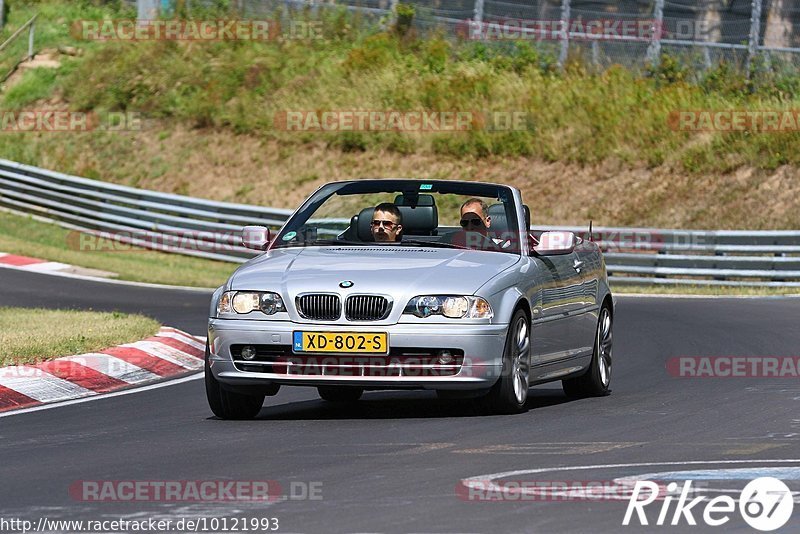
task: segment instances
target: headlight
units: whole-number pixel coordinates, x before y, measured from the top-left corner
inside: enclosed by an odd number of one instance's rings
[[[257,310],[267,315],[271,315],[286,310],[281,297],[277,293],[269,292],[240,292],[230,291],[222,294],[217,306],[217,311],[218,315],[228,313],[247,314]]]
[[[246,314],[256,310],[259,308],[260,295],[256,293],[239,292],[233,296],[232,303],[233,310],[237,313],[242,314]]]
[[[410,300],[403,313],[412,314],[418,317],[427,317],[433,315],[442,315],[449,318],[493,318],[492,308],[486,300],[480,297],[468,296],[429,296],[417,296]]]

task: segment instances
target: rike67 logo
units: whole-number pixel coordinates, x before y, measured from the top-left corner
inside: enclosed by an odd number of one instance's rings
[[[640,525],[648,525],[648,518],[645,512],[645,508],[658,500],[662,502],[655,525],[662,526],[666,524],[677,525],[681,524],[698,525],[694,514],[699,514],[706,525],[715,527],[727,524],[737,510],[747,524],[760,531],[773,531],[784,526],[792,515],[794,503],[793,496],[788,486],[780,480],[770,477],[762,477],[751,481],[743,489],[737,502],[730,495],[722,495],[709,499],[702,495],[690,500],[692,480],[685,481],[678,497],[670,518],[670,511],[679,484],[672,482],[665,487],[651,481],[637,481],[630,498],[622,524],[626,526],[630,524],[635,512]],[[667,495],[660,495],[660,489],[666,489]]]

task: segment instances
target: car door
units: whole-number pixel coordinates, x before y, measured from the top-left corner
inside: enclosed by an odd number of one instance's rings
[[[582,305],[575,311],[575,315],[571,321],[571,326],[576,350],[586,353],[593,349],[594,340],[600,304],[597,300],[599,283],[603,271],[602,258],[593,243],[581,242],[575,247],[573,266],[581,280],[582,290]]]
[[[584,308],[583,281],[580,274],[574,267],[575,253],[550,256],[539,256],[534,258],[539,267],[540,278],[539,301],[534,310],[535,355],[538,363],[545,364],[567,359],[576,355],[576,344],[573,330],[577,328],[576,319],[578,312]]]

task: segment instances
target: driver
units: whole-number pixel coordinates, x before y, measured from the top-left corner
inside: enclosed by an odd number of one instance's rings
[[[373,237],[376,242],[395,242],[401,240],[402,228],[402,215],[399,209],[393,203],[385,202],[375,207],[371,224],[371,230]]]
[[[465,201],[462,205],[460,211],[461,220],[460,224],[463,229],[468,232],[477,232],[484,236],[488,236],[488,230],[491,224],[491,218],[488,214],[488,206],[485,201],[474,197]]]

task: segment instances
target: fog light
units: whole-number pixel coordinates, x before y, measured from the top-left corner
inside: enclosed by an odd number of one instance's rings
[[[438,360],[439,364],[446,365],[452,363],[454,360],[453,356],[451,352],[447,350],[439,351],[439,355]]]
[[[247,361],[253,360],[256,356],[256,347],[249,345],[242,347],[241,356],[244,360],[249,360]]]

